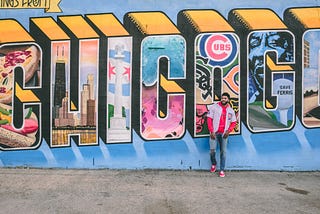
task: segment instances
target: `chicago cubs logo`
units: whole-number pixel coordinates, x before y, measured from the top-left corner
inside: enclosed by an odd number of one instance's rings
[[[235,58],[237,54],[237,42],[235,38],[232,34],[205,34],[200,38],[199,45],[199,50],[201,55],[209,59],[209,64],[213,66],[225,66],[231,63]]]

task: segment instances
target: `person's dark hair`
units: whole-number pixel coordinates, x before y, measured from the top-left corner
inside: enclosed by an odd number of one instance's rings
[[[225,92],[221,95],[221,97],[224,96],[228,97],[229,102],[230,101],[230,97],[229,93]]]

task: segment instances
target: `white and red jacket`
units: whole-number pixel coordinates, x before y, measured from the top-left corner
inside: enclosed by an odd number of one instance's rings
[[[228,104],[224,106],[219,102],[212,105],[208,108],[209,110],[207,116],[207,120],[208,128],[210,133],[225,133],[227,130],[230,134],[235,127],[237,122],[237,119],[234,111],[230,106],[229,104]]]

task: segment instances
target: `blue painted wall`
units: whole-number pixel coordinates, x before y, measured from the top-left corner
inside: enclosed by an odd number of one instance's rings
[[[132,121],[127,122],[127,127],[130,126],[131,140],[127,142],[121,142],[109,143],[105,136],[97,135],[97,140],[91,145],[82,145],[74,139],[70,139],[70,143],[62,146],[56,145],[47,138],[40,135],[39,143],[29,148],[13,148],[2,146],[0,153],[0,167],[26,166],[31,167],[87,168],[142,169],[148,168],[163,169],[210,169],[208,135],[197,136],[188,129],[184,130],[182,135],[176,139],[158,138],[150,139],[140,131],[139,115],[140,111],[136,110],[136,113],[132,113]],[[304,119],[302,115],[301,104],[292,107],[301,109],[293,111],[293,124],[283,128],[267,129],[257,133],[246,119],[250,113],[245,110],[249,104],[249,95],[246,91],[234,96],[240,100],[239,130],[229,138],[227,158],[227,169],[234,170],[280,170],[297,171],[320,170],[320,121],[311,127],[303,123]],[[135,44],[145,37],[129,31],[129,24],[125,24],[123,20],[127,13],[142,12],[151,13],[155,11],[162,11],[172,23],[177,26],[177,16],[180,11],[190,9],[199,9],[214,10],[221,14],[232,27],[237,27],[228,19],[232,10],[244,8],[249,9],[267,8],[273,11],[285,24],[285,11],[289,8],[319,7],[319,2],[315,0],[296,0],[288,2],[284,0],[271,3],[264,1],[229,1],[227,6],[223,0],[207,1],[200,1],[188,0],[184,1],[170,0],[163,1],[131,0],[108,1],[96,0],[77,1],[73,0],[62,0],[60,4],[62,13],[47,13],[39,9],[1,9],[0,19],[14,19],[28,31],[31,17],[39,18],[49,16],[56,20],[61,16],[67,16],[106,13],[114,14],[128,31],[133,40],[132,56],[133,74],[139,74],[140,70],[139,57],[135,54],[138,48]],[[250,46],[243,44],[249,37],[250,33],[242,32],[241,29],[234,32],[239,36],[241,44],[239,48],[240,71],[243,66],[247,69],[246,61],[248,52],[242,49]],[[292,54],[301,53],[303,46],[300,41],[304,33],[293,32],[293,44],[295,48]],[[305,69],[302,64],[302,58],[297,57],[292,61],[287,61],[294,71]],[[240,87],[251,85],[247,81],[247,72],[243,73],[240,79]],[[133,88],[131,99],[138,100],[136,104],[140,104],[140,90],[136,94]],[[308,77],[300,73],[295,75],[299,82]],[[140,83],[143,79],[132,76],[133,83]],[[303,98],[299,94],[294,98],[294,103],[301,103],[297,98]],[[304,90],[301,85],[294,90]],[[50,61],[43,56],[42,61]],[[109,129],[105,123],[102,128]],[[188,41],[185,48],[189,47]],[[46,130],[42,130],[45,136]],[[180,81],[181,85],[186,84]],[[315,31],[320,29],[311,29]]]

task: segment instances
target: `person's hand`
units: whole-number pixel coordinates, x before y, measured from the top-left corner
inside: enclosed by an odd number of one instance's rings
[[[226,139],[229,135],[230,132],[228,131],[226,131],[223,136],[224,139]]]
[[[215,139],[215,133],[213,131],[211,134],[210,132],[210,137],[211,139]]]

